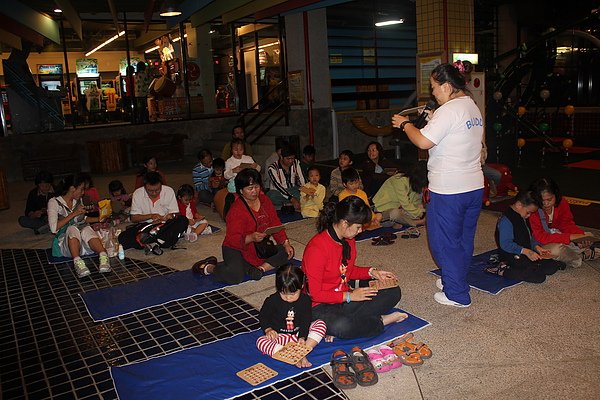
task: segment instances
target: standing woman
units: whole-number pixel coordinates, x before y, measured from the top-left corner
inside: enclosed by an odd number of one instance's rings
[[[85,217],[86,209],[81,200],[85,189],[85,175],[81,174],[77,176],[71,175],[61,180],[57,188],[58,197],[51,198],[48,203],[48,222],[51,232],[55,235],[52,245],[52,254],[56,257],[73,257],[76,274],[81,278],[89,275],[90,271],[81,256],[88,255],[95,253],[99,254],[99,272],[104,273],[112,271],[106,251],[98,234],[88,225],[83,223],[98,222],[98,217]]]
[[[371,221],[371,209],[357,196],[350,196],[337,203],[327,203],[321,212],[317,222],[317,229],[319,233],[310,240],[305,249],[301,266],[307,277],[308,290],[313,306],[313,318],[325,321],[327,328],[327,335],[345,339],[351,338],[375,336],[381,333],[386,325],[403,320],[408,316],[404,313],[394,312],[386,315],[400,300],[401,294],[399,287],[379,290],[368,286],[369,279],[392,279],[396,277],[393,273],[368,267],[355,266],[356,253],[355,236],[361,232],[364,224]],[[360,280],[359,288],[352,288],[349,283],[353,280]]]
[[[442,271],[442,280],[436,283],[442,291],[434,295],[434,299],[441,304],[467,308],[471,303],[468,284],[466,279],[474,249],[474,238],[482,201],[484,182],[480,161],[483,133],[483,121],[479,108],[465,92],[466,81],[457,68],[450,64],[441,64],[432,71],[430,78],[432,93],[440,107],[434,112],[430,121],[424,128],[418,129],[405,116],[393,115],[392,126],[404,130],[411,142],[421,149],[429,149],[428,172],[430,203],[427,209],[427,225],[429,242],[432,254]]]

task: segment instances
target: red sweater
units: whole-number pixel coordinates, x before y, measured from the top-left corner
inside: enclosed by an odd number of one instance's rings
[[[256,231],[257,223],[237,194],[236,198],[228,212],[226,218],[226,235],[222,245],[231,248],[241,251],[244,259],[253,266],[259,266],[265,261],[257,256],[253,242],[245,245],[245,237],[250,234]],[[263,227],[260,231],[263,231],[269,227],[281,225],[281,222],[271,201],[262,191],[259,195],[261,207],[257,213],[265,216],[261,223]],[[278,244],[282,244],[287,238],[285,230],[281,230],[272,236]]]
[[[342,245],[332,239],[328,232],[325,230],[312,238],[307,245],[304,252],[302,263],[302,268],[307,277],[308,287],[309,293],[311,297],[313,306],[323,303],[331,304],[342,303],[345,299],[345,292],[349,291],[349,287],[342,282],[340,269],[342,256]],[[370,279],[369,273],[369,267],[362,267],[355,265],[356,253],[355,239],[347,240],[351,249],[351,253],[346,272],[347,281],[357,279]]]
[[[185,204],[178,198],[177,201],[178,206],[180,215],[185,216],[186,216],[186,211],[187,205]],[[190,208],[193,215],[192,219],[193,218],[198,214],[194,198],[192,201],[188,204],[190,204]]]
[[[574,221],[568,202],[563,197],[559,204],[554,208],[553,221],[549,227],[552,228],[557,229],[562,233],[552,233],[545,231],[538,212],[530,215],[529,221],[533,236],[537,241],[543,245],[551,243],[555,243],[570,244],[570,234],[582,234],[585,232],[577,227]],[[549,218],[547,213],[542,210],[542,211],[547,223]]]

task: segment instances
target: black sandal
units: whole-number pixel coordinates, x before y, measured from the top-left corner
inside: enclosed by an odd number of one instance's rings
[[[210,265],[216,266],[217,262],[217,261],[216,257],[212,256],[210,256],[193,264],[192,269],[191,267],[192,272],[197,273],[204,275],[209,275],[206,271],[207,266]]]
[[[509,267],[506,263],[502,262],[501,262],[496,265],[490,266],[486,268],[485,267],[485,272],[492,274],[497,275],[501,277],[503,276],[505,272]]]
[[[389,245],[394,243],[396,242],[392,239],[384,236],[380,236],[376,238],[373,238],[372,241],[372,245],[377,246],[384,246]]]
[[[340,389],[351,389],[357,386],[356,374],[351,371],[352,360],[348,354],[342,349],[338,349],[333,352],[331,357],[330,364],[332,368],[333,382],[336,387]]]

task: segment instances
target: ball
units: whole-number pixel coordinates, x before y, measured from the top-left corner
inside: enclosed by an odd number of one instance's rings
[[[562,143],[562,144],[565,149],[569,149],[573,146],[573,142],[572,139],[564,139]]]
[[[573,115],[575,111],[575,107],[572,105],[567,105],[566,107],[565,105],[564,111],[567,116]]]
[[[519,149],[520,148],[524,147],[526,143],[525,139],[521,138],[520,137],[517,141],[517,145]]]
[[[519,106],[517,110],[517,114],[520,116],[524,115],[527,111],[527,109],[523,106]]]

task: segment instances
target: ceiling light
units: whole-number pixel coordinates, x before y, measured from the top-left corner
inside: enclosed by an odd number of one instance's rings
[[[59,8],[55,8],[53,11],[56,13],[62,13],[62,10]]]
[[[86,56],[86,57],[97,51],[113,41],[122,36],[125,34],[125,31],[121,31],[116,35],[112,37],[92,50],[84,55]]]
[[[155,46],[153,47],[146,50],[145,49],[145,53],[149,53],[155,50],[159,49],[159,46]]]
[[[383,21],[375,23],[375,26],[380,27],[384,26],[400,24],[404,23],[404,19],[400,19],[396,20],[391,20]]]
[[[161,17],[172,17],[177,16],[182,14],[181,9],[180,11],[180,6],[177,1],[171,0],[165,0],[162,5],[160,9],[159,14]]]

